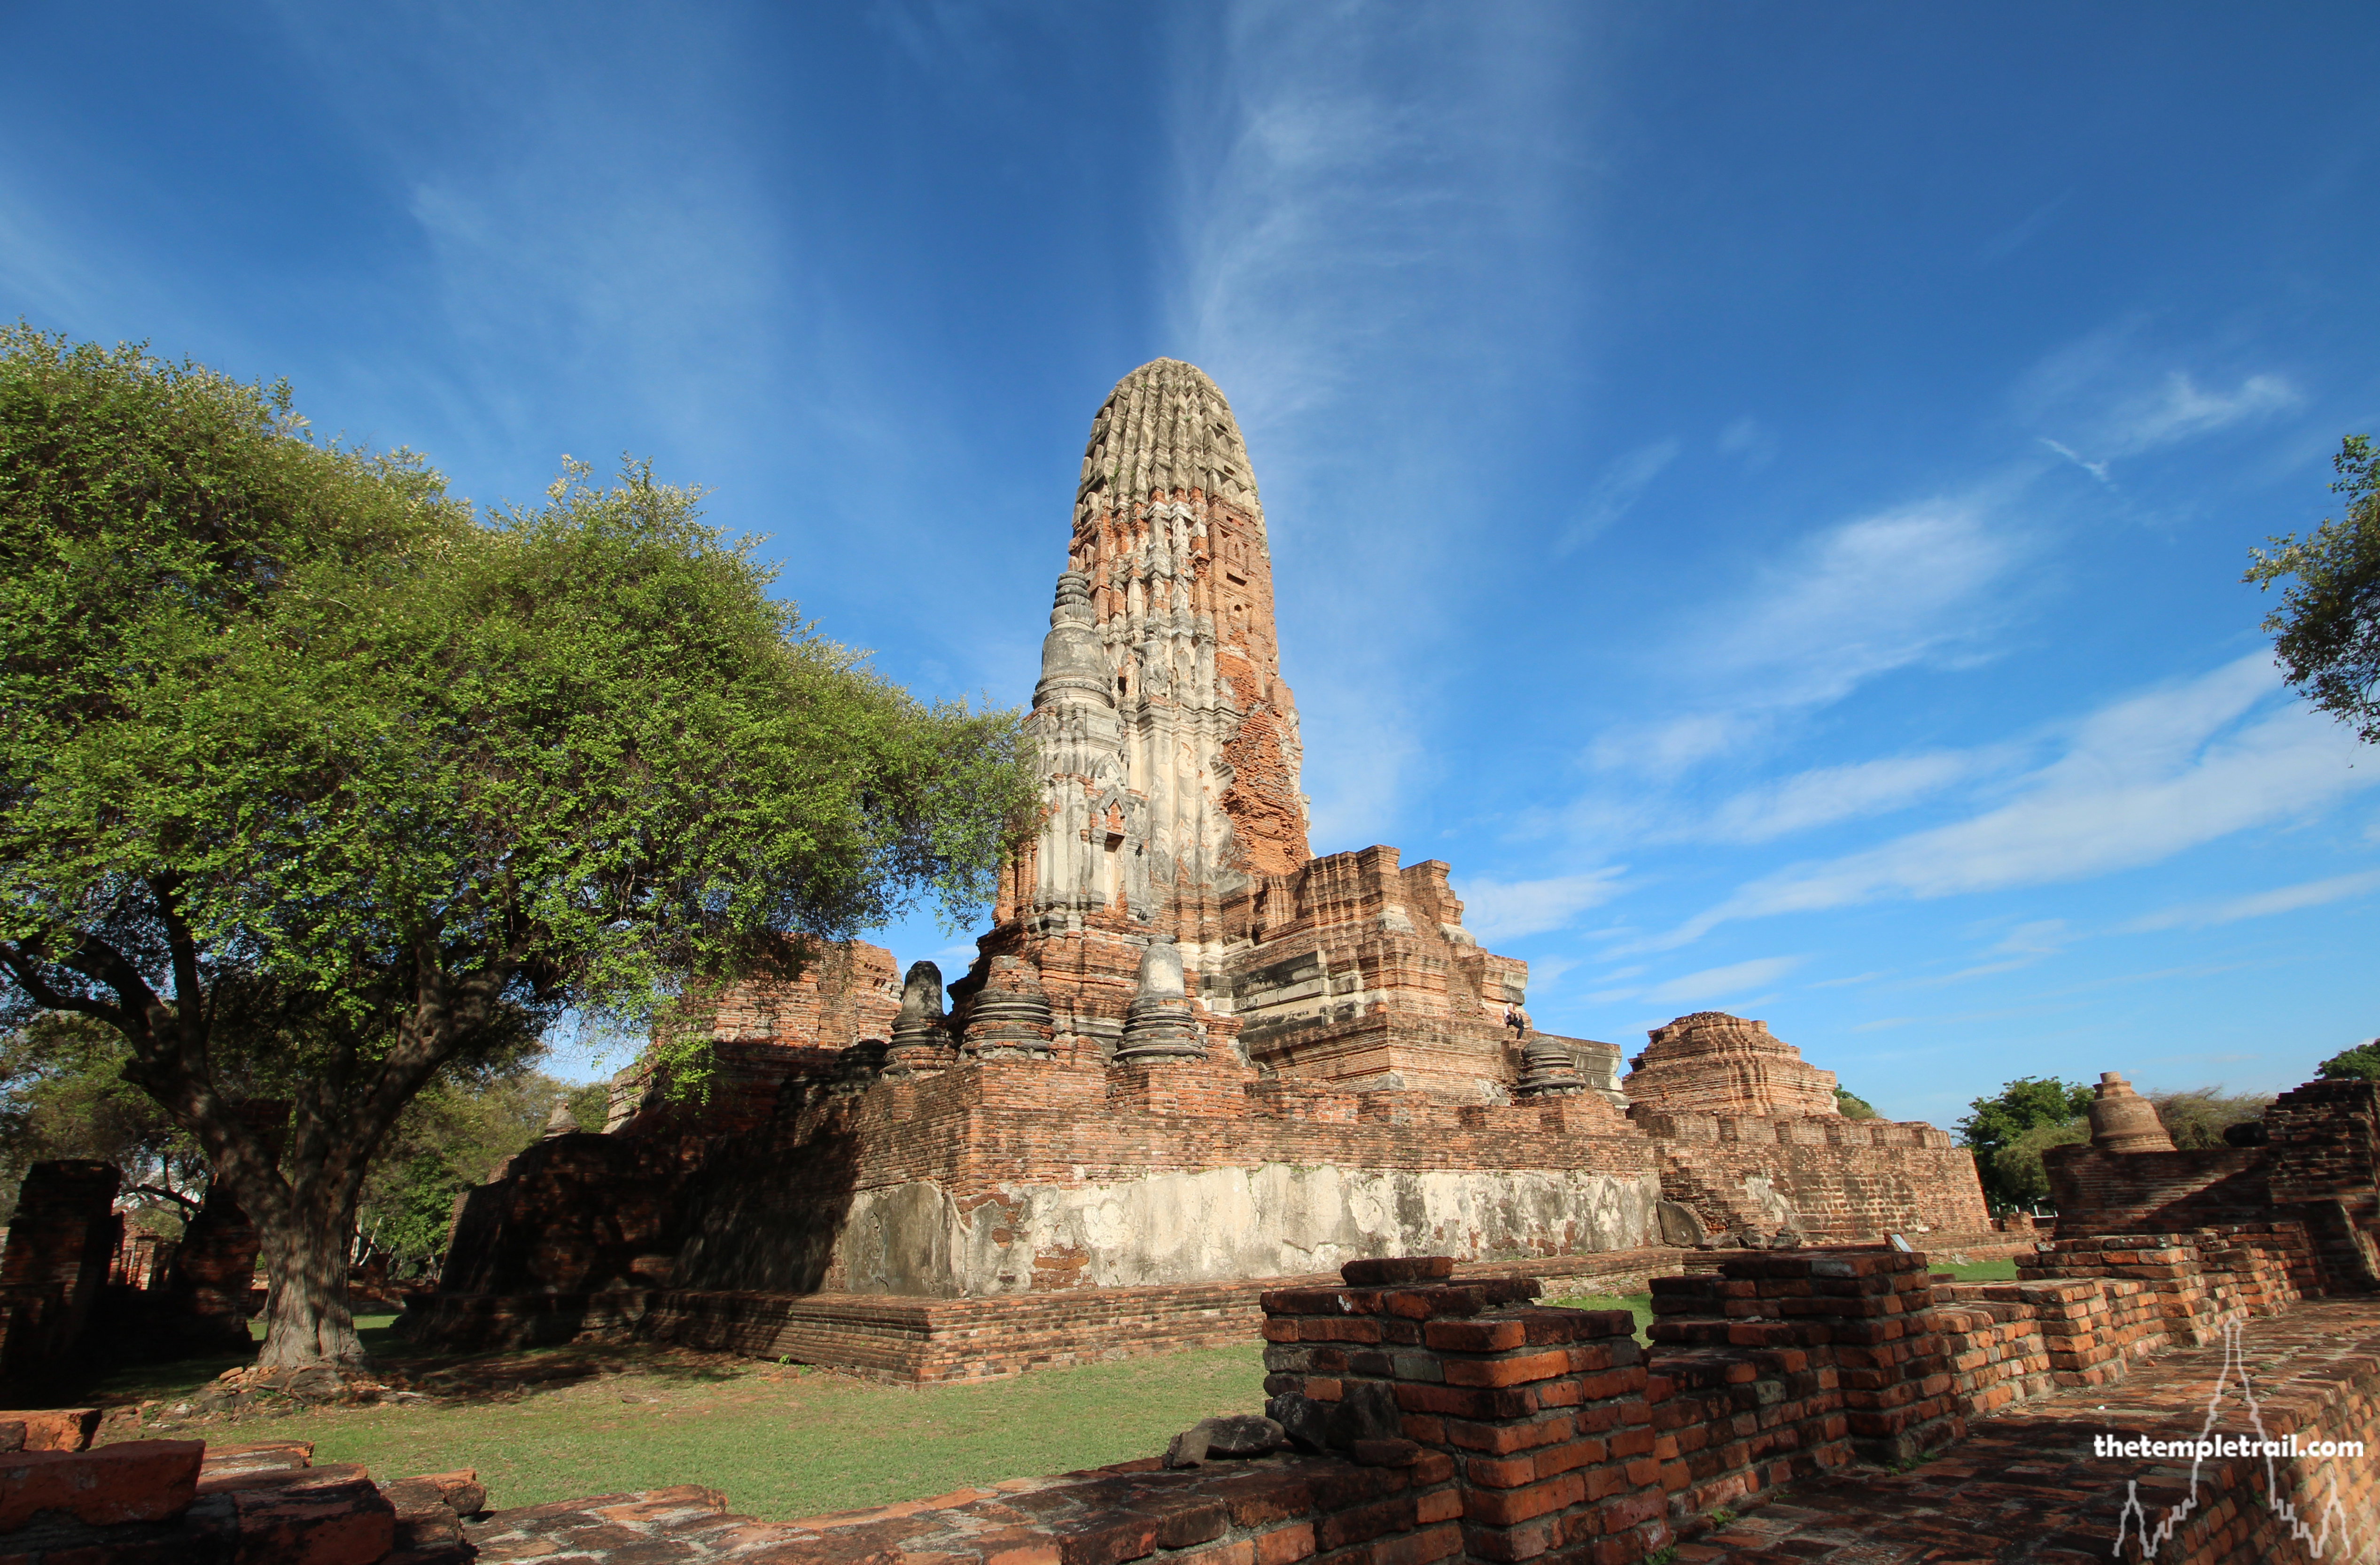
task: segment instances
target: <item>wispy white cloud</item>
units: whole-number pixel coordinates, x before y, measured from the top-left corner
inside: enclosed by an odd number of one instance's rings
[[[1307,721],[1305,776],[1310,792],[1309,840],[1318,853],[1350,850],[1379,841],[1381,823],[1395,818],[1397,806],[1424,755],[1404,705],[1397,699],[1365,699],[1358,670],[1334,666],[1324,678],[1304,686],[1300,698],[1311,710],[1327,702],[1329,727]],[[1314,735],[1328,732],[1330,746],[1318,754]]]
[[[2102,484],[2112,487],[2112,480],[2108,475],[2109,463],[2106,461],[2094,462],[2087,460],[2070,447],[2053,439],[2040,436],[2040,443],[2082,469]]]
[[[1507,340],[1506,325],[1530,314],[1547,323],[1579,307],[1574,269],[1559,285],[1545,243],[1570,156],[1544,129],[1578,115],[1577,56],[1568,23],[1554,13],[1421,10],[1358,0],[1315,5],[1242,0],[1220,8],[1213,55],[1173,77],[1182,271],[1172,288],[1177,334],[1232,392],[1243,422],[1264,423],[1326,409],[1357,388],[1375,413],[1383,385],[1415,380],[1416,365],[1437,362],[1484,368],[1483,342]]]
[[[1767,985],[1805,963],[1806,956],[1796,955],[1756,959],[1699,970],[1655,984],[1611,987],[1585,997],[1598,1005],[1630,1001],[1660,1005],[1689,1005],[1730,998]],[[1645,971],[1642,966],[1626,968],[1606,976],[1607,980]]]
[[[846,419],[851,397],[822,394],[812,407],[787,407],[778,377],[789,344],[771,338],[788,290],[809,276],[803,247],[777,220],[782,202],[731,100],[713,91],[723,63],[749,42],[732,17],[686,14],[649,30],[619,17],[607,25],[556,27],[501,7],[425,6],[404,26],[384,26],[372,13],[282,5],[282,38],[322,76],[326,103],[364,154],[364,166],[402,196],[396,213],[408,220],[426,336],[414,351],[385,356],[369,371],[395,394],[443,406],[443,451],[474,440],[493,467],[529,461],[532,479],[559,453],[518,448],[533,431],[541,435],[559,406],[595,405],[639,431],[640,451],[662,443],[706,453]],[[445,115],[419,112],[426,103],[452,105]]]
[[[1653,480],[1677,457],[1682,443],[1672,437],[1629,452],[1609,464],[1591,487],[1576,516],[1556,542],[1555,552],[1565,555],[1600,534],[1627,513]]]
[[[1466,880],[1455,886],[1464,904],[1465,926],[1482,940],[1489,943],[1565,927],[1580,913],[1609,900],[1619,892],[1624,868],[1606,867],[1578,874],[1516,882],[1501,882],[1489,879]]]
[[[2012,396],[2019,417],[2027,423],[2055,431],[2058,438],[2041,437],[2043,444],[2107,483],[2110,460],[2140,454],[2264,418],[2299,405],[2303,396],[2287,377],[2276,371],[2241,371],[2227,390],[2200,372],[2170,366],[2170,351],[2147,346],[2147,321],[2135,317],[2094,332],[2046,357],[2018,382]]]
[[[2158,910],[2122,925],[2123,932],[2140,932],[2180,928],[2204,928],[2300,910],[2355,897],[2380,889],[2380,869],[2343,875],[2228,898],[2197,900]]]
[[[94,295],[101,291],[91,256],[44,215],[14,180],[0,175],[0,289],[61,321],[81,319],[93,312]]]
[[[1529,962],[1528,981],[1532,994],[1536,995],[1559,989],[1566,976],[1580,964],[1577,958],[1556,956],[1540,956]]]
[[[1742,792],[1727,799],[1691,834],[1721,842],[1755,843],[1842,820],[1870,819],[1907,807],[1962,782],[2010,764],[2016,752],[1997,746],[1964,750],[1941,750],[1806,770]]]
[[[1805,986],[1810,989],[1825,989],[1854,986],[1869,982],[1889,976],[1886,971],[1873,970],[1861,974],[1813,982]]]
[[[2026,778],[2007,801],[1960,822],[1905,835],[1867,851],[1790,868],[1745,886],[1725,902],[1650,947],[1684,943],[1726,920],[1844,906],[1896,897],[1925,898],[2081,879],[2156,862],[2228,833],[2300,816],[2380,779],[2338,728],[2293,701],[2283,702],[2268,653],[2258,651],[2192,681],[2118,701],[2081,722],[2064,753]]]
[[[1709,711],[1682,714],[1666,719],[1615,725],[1597,736],[1588,748],[1589,760],[1597,770],[1632,771],[1667,777],[1748,746],[1767,728],[1769,714],[1765,711]],[[1602,801],[1589,801],[1589,808],[1603,809]]]
[[[1981,502],[1937,499],[1827,528],[1803,540],[1740,593],[1680,625],[1672,659],[1700,687],[1726,691],[1727,704],[1607,731],[1590,746],[1589,759],[1600,769],[1670,773],[1752,744],[1782,715],[1834,703],[1874,677],[1914,664],[1974,655],[1984,637],[2010,611],[2009,587],[2030,546],[2022,534],[1992,525]]]
[[[1807,959],[1797,955],[1755,959],[1694,972],[1642,990],[1640,998],[1652,1003],[1685,1005],[1713,1001],[1744,994],[1788,975]]]
[[[2187,373],[2178,370],[2168,373],[2158,386],[2119,402],[2111,411],[2111,423],[2106,444],[2119,454],[2138,452],[2223,428],[2294,406],[2302,398],[2284,378],[2272,374],[2249,375],[2228,393],[2203,388]]]
[[[1912,989],[1927,989],[2022,969],[2065,949],[2078,937],[2064,919],[2043,919],[2020,924],[1987,949],[1985,955],[1992,958],[1947,973],[1912,978],[1893,988]]]
[[[1305,718],[1305,773],[1318,849],[1357,845],[1390,835],[1406,796],[1441,754],[1413,747],[1429,724],[1434,669],[1416,656],[1460,610],[1442,587],[1468,560],[1443,496],[1481,492],[1475,470],[1493,459],[1498,419],[1514,399],[1535,395],[1592,303],[1575,247],[1577,129],[1597,96],[1581,19],[1554,7],[1411,7],[1373,0],[1232,0],[1179,12],[1167,40],[1172,66],[1145,95],[1171,131],[1170,241],[1159,249],[1162,349],[1199,363],[1229,394],[1268,501],[1283,525],[1274,537],[1285,644]]]
[[[1994,237],[1984,246],[1977,258],[1978,266],[1991,265],[2022,247],[2034,237],[2074,192],[2070,188],[2042,204],[2016,224]]]
[[[1748,415],[1732,419],[1720,432],[1716,441],[1717,449],[1723,455],[1739,456],[1747,467],[1756,470],[1774,459],[1779,445],[1778,433],[1758,419]]]
[[[2066,919],[2032,920],[2019,925],[1990,948],[1994,953],[2033,957],[2053,954],[2071,942],[2073,936]]]

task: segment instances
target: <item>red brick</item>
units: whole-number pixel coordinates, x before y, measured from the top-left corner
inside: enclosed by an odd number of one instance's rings
[[[1415,1524],[1415,1502],[1408,1496],[1398,1496],[1321,1517],[1315,1525],[1318,1546],[1327,1552],[1370,1540],[1385,1533],[1408,1530]]]
[[[1447,1385],[1500,1388],[1551,1379],[1568,1374],[1571,1367],[1567,1351],[1549,1351],[1486,1360],[1448,1359],[1442,1364]]]
[[[1046,1540],[1037,1540],[1006,1547],[987,1547],[983,1556],[983,1565],[1061,1565],[1060,1553],[1055,1544]]]
[[[1393,1537],[1380,1539],[1372,1546],[1371,1565],[1427,1565],[1460,1554],[1463,1549],[1462,1529],[1451,1523],[1426,1528]]]
[[[1313,1526],[1306,1523],[1297,1523],[1259,1535],[1254,1541],[1256,1547],[1256,1565],[1292,1565],[1311,1556],[1316,1552],[1316,1535]]]
[[[87,1449],[101,1418],[97,1408],[0,1411],[0,1425],[14,1425],[21,1426],[14,1444],[0,1446],[0,1450],[39,1451],[79,1451]]]
[[[1506,1529],[1478,1525],[1466,1521],[1462,1529],[1465,1551],[1475,1559],[1501,1562],[1514,1562],[1536,1558],[1554,1547],[1554,1529],[1548,1522],[1538,1521]]]
[[[1518,1319],[1432,1320],[1424,1328],[1424,1341],[1428,1347],[1447,1351],[1475,1353],[1500,1352],[1524,1346],[1529,1338],[1525,1324]]]
[[[1062,1565],[1114,1565],[1146,1557],[1157,1548],[1158,1523],[1143,1518],[1110,1519],[1062,1535],[1058,1541]]]
[[[1227,1505],[1233,1525],[1253,1528],[1305,1514],[1315,1507],[1312,1490],[1303,1478],[1288,1474],[1253,1474],[1203,1486],[1204,1494]]]
[[[376,1565],[395,1546],[395,1509],[366,1477],[324,1484],[295,1484],[278,1490],[242,1491],[234,1496],[238,1538],[237,1559],[297,1565]]]
[[[1420,1459],[1407,1469],[1407,1475],[1413,1486],[1419,1486],[1445,1482],[1454,1475],[1453,1459],[1446,1452],[1425,1450]]]
[[[1540,1517],[1585,1498],[1585,1482],[1576,1474],[1568,1474],[1519,1489],[1508,1490],[1474,1489],[1465,1498],[1465,1519],[1491,1525],[1511,1526]]]
[[[1142,1508],[1154,1512],[1158,1522],[1157,1544],[1160,1547],[1176,1550],[1209,1541],[1221,1535],[1232,1524],[1227,1506],[1220,1500],[1208,1499],[1189,1499],[1160,1508],[1154,1505]]]
[[[1536,1481],[1537,1474],[1530,1457],[1525,1455],[1512,1458],[1473,1458],[1465,1464],[1464,1476],[1471,1486],[1489,1488],[1516,1488]]]
[[[83,1451],[26,1451],[0,1457],[0,1534],[17,1530],[40,1510],[57,1510],[93,1525],[167,1520],[187,1509],[194,1497],[203,1450],[201,1442],[154,1440],[120,1443]]]
[[[1169,1557],[1169,1565],[1257,1565],[1257,1547],[1253,1540],[1245,1539],[1200,1548],[1185,1553]]]

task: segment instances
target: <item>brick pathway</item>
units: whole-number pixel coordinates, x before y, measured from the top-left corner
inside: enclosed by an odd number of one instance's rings
[[[1740,1565],[1816,1561],[1833,1565],[1936,1565],[1981,1560],[2044,1565],[2142,1558],[2131,1543],[2119,1556],[2115,1545],[2131,1480],[2153,1516],[2190,1494],[2191,1462],[2094,1457],[2093,1439],[2101,1435],[2183,1438],[2198,1434],[2223,1367],[2226,1349],[2219,1345],[2168,1353],[2114,1384],[2058,1391],[1972,1425],[1970,1437],[1945,1457],[1899,1475],[1864,1468],[1804,1485],[1789,1498],[1761,1503],[1721,1529],[1678,1547],[1675,1565]],[[2266,1431],[2362,1437],[2364,1422],[2314,1411],[2380,1371],[2380,1298],[2311,1300],[2278,1316],[2250,1321],[2241,1333],[2240,1351]],[[2380,1447],[2362,1459],[2330,1458],[2349,1516],[2335,1519],[2320,1550],[2288,1539],[2250,1544],[2246,1532],[2267,1515],[2261,1493],[2247,1492],[2240,1462],[2202,1468],[2197,1511],[2157,1559],[2380,1559],[2380,1536],[2370,1497]],[[2248,1433],[2247,1409],[2236,1395],[2227,1397],[2218,1433]]]

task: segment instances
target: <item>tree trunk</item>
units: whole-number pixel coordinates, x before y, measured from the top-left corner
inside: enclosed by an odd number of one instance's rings
[[[266,1309],[267,1335],[257,1362],[260,1368],[294,1368],[319,1365],[358,1365],[365,1359],[348,1301],[348,1241],[353,1211],[323,1209],[335,1204],[312,1192],[301,1192],[290,1204],[289,1221],[257,1221],[270,1286]]]

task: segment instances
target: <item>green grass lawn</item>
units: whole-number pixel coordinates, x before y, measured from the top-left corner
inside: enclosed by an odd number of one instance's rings
[[[2018,1275],[2013,1256],[2003,1259],[1959,1264],[1941,1262],[1931,1265],[1930,1269],[1937,1272],[1948,1272],[1958,1281],[1981,1281],[2015,1280]]]
[[[260,1435],[314,1440],[317,1461],[358,1462],[385,1477],[471,1466],[490,1490],[492,1506],[510,1506],[696,1481],[724,1491],[731,1508],[772,1520],[886,1503],[1021,1476],[1056,1473],[1160,1454],[1172,1436],[1211,1413],[1261,1410],[1261,1352],[1253,1346],[1187,1353],[1034,1374],[978,1386],[902,1388],[757,1365],[697,1377],[632,1371],[489,1404],[328,1410],[270,1420]]]
[[[1605,1294],[1585,1294],[1546,1299],[1541,1302],[1553,1306],[1594,1310],[1628,1310],[1635,1316],[1636,1335],[1640,1341],[1650,1341],[1645,1329],[1653,1318],[1649,1292],[1627,1295]]]
[[[505,1355],[486,1400],[318,1410],[156,1426],[155,1419],[233,1361],[192,1361],[118,1372],[97,1387],[103,1400],[156,1400],[151,1428],[111,1430],[111,1438],[201,1437],[214,1443],[285,1438],[314,1441],[316,1462],[358,1462],[382,1480],[467,1467],[478,1470],[494,1509],[694,1482],[724,1491],[730,1509],[774,1520],[921,1498],[1014,1477],[1041,1475],[1161,1454],[1170,1438],[1207,1415],[1262,1409],[1261,1347],[1254,1344],[1058,1369],[978,1385],[903,1388],[746,1360],[633,1350],[600,1353],[561,1349]],[[475,1374],[486,1359],[403,1360],[415,1383],[436,1387],[440,1365]],[[395,1356],[406,1350],[385,1337],[386,1316],[363,1319],[368,1348]],[[576,1377],[540,1380],[551,1370]]]

